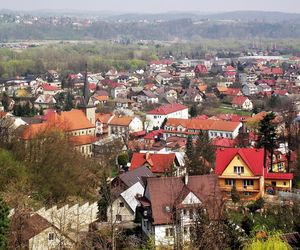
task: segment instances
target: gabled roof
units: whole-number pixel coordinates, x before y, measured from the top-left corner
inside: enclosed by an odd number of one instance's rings
[[[109,125],[122,126],[129,126],[129,125],[132,121],[134,118],[135,117],[123,116],[121,117],[115,116],[108,122]]]
[[[175,153],[166,154],[162,154],[156,153],[155,154],[149,153],[134,153],[132,157],[131,162],[130,171],[145,165],[145,164],[149,165],[152,173],[165,173],[171,170],[172,165],[176,157]]]
[[[217,219],[222,212],[221,203],[222,198],[220,190],[217,184],[217,177],[214,175],[204,175],[200,176],[189,176],[187,185],[184,184],[184,179],[180,177],[171,177],[149,178],[147,180],[146,190],[148,190],[149,196],[149,200],[151,203],[152,216],[154,225],[165,224],[172,224],[173,220],[172,215],[174,207],[180,206],[185,197],[191,192],[200,200],[205,208],[206,208],[211,219]]]
[[[165,115],[179,111],[189,108],[181,104],[177,103],[172,103],[174,104],[169,104],[163,105],[151,111],[147,112],[147,114],[151,114],[156,115],[154,114],[161,115]]]
[[[223,94],[231,96],[235,96],[239,93],[241,93],[241,89],[237,88],[228,88],[226,92]]]
[[[235,96],[232,101],[232,104],[235,105],[242,106],[248,98],[244,96]]]
[[[61,88],[56,87],[58,86],[53,86],[49,84],[45,83],[46,84],[42,84],[41,87],[42,87],[44,91],[57,91]]]
[[[136,182],[136,183],[124,191],[120,194],[122,198],[123,198],[134,213],[135,213],[136,208],[138,205],[138,200],[136,199],[138,196],[142,196],[144,192],[144,188],[142,184],[140,182]]]
[[[95,127],[87,118],[82,110],[74,109],[70,110],[72,111],[66,111],[59,113],[53,113],[49,115],[47,122],[57,123],[62,124],[66,125],[65,126],[66,131],[72,131],[76,130],[87,129]]]
[[[131,171],[129,171],[119,175],[118,178],[128,187],[132,186],[133,185],[138,182],[140,182],[143,186],[144,184],[142,180],[142,177],[154,177],[154,174],[150,171],[148,167],[144,166],[140,167],[139,167]]]
[[[222,175],[224,171],[235,156],[240,156],[241,158],[252,172],[255,176],[261,176],[263,175],[264,165],[264,150],[262,149],[244,148],[220,148],[216,150],[216,170],[215,170],[217,175]]]

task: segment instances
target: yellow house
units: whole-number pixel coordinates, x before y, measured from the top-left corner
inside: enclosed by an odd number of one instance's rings
[[[230,198],[232,188],[235,184],[237,190],[239,193],[241,198],[245,200],[255,200],[258,198],[263,196],[266,189],[266,187],[269,192],[271,187],[273,191],[278,190],[291,190],[293,175],[289,173],[269,173],[266,168],[264,168],[264,149],[242,148],[219,148],[216,152],[216,173],[218,176],[219,185],[226,198]]]
[[[263,165],[263,150],[249,149],[227,148],[225,149],[221,148],[217,149],[216,156],[216,172],[218,176],[219,180],[219,186],[224,192],[226,196],[230,197],[233,185],[235,185],[239,193],[241,198],[246,199],[256,199],[264,195],[264,190]]]

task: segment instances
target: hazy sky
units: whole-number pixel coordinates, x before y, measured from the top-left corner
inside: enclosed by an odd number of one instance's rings
[[[189,11],[212,12],[230,11],[239,10],[260,10],[271,11],[294,12],[300,13],[300,0],[104,0],[106,1],[100,0],[0,0],[0,8],[20,10],[54,9],[85,10],[107,10],[121,12],[155,12],[178,11]]]

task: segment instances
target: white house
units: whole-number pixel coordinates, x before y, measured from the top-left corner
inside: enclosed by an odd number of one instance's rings
[[[136,182],[136,183],[121,193],[118,198],[114,201],[107,211],[107,215],[108,221],[115,223],[118,223],[126,221],[128,222],[130,221],[134,221],[136,213],[136,208],[138,204],[138,200],[136,198],[142,196],[144,192],[144,188],[140,182]]]
[[[236,108],[244,110],[252,110],[253,108],[253,104],[251,100],[247,97],[243,96],[237,96],[233,98],[232,103],[232,107],[235,108]]]
[[[243,124],[241,122],[237,122],[217,120],[203,120],[195,118],[193,119],[181,119],[171,118],[167,120],[167,121],[164,127],[164,131],[163,133],[164,139],[175,136],[184,137],[191,135],[196,138],[200,131],[205,131],[208,133],[209,139],[213,139],[217,137],[227,138],[231,139],[235,139],[239,134],[239,130]]]
[[[156,82],[159,84],[163,84],[163,85],[171,83],[169,82],[172,81],[173,77],[173,76],[168,73],[162,73],[158,74],[155,78]]]
[[[181,104],[175,103],[171,104],[169,104],[161,106],[153,110],[148,112],[146,116],[146,120],[145,129],[148,131],[152,130],[155,128],[160,128],[163,124],[166,119],[173,118],[177,118],[188,119],[189,116],[188,111],[188,107],[185,106]]]
[[[113,134],[115,135],[119,135],[123,136],[123,135],[127,136],[131,133],[142,131],[143,131],[143,123],[141,119],[137,117],[123,116],[114,116],[113,118],[108,121],[108,134],[109,136]]]
[[[243,86],[242,91],[244,95],[248,96],[258,94],[259,92],[259,91],[256,85],[252,83],[248,83],[244,85]]]
[[[148,237],[152,237],[156,246],[172,246],[176,240],[181,240],[183,243],[189,241],[194,228],[194,224],[197,220],[197,213],[201,210],[208,215],[211,221],[217,219],[220,214],[221,208],[221,193],[217,184],[217,177],[212,175],[197,176],[173,177],[147,178],[144,196],[140,199],[140,203],[143,213],[141,225],[143,233]]]
[[[54,96],[47,94],[42,94],[37,97],[37,98],[34,102],[35,109],[36,108],[41,108],[45,109],[49,108],[54,107],[55,104],[57,103],[55,98],[54,97]]]

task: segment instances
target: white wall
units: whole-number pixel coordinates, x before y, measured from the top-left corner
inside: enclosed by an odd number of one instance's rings
[[[148,131],[150,131],[154,129],[152,128],[157,126],[160,128],[165,118],[178,118],[187,119],[189,118],[188,109],[187,107],[186,109],[182,110],[167,114],[168,115],[157,115],[147,114],[146,117],[146,122],[145,129]]]

